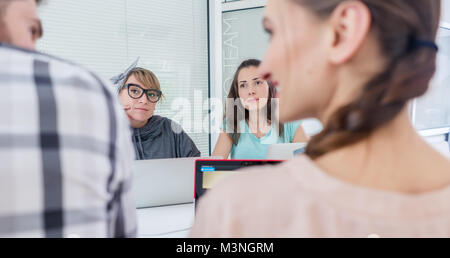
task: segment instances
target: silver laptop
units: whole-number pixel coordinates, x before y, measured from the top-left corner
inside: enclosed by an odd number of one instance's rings
[[[267,157],[265,157],[269,160],[289,160],[295,157],[296,155],[304,152],[307,145],[307,143],[287,143],[283,144],[273,144],[268,147]]]
[[[192,203],[194,199],[195,160],[201,158],[181,158],[179,159],[142,160],[133,162],[133,171],[134,175],[133,188],[137,208],[145,208],[181,204]]]

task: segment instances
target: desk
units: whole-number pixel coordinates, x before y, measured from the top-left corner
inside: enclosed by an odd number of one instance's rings
[[[195,208],[194,203],[189,204],[167,206],[141,209],[137,209],[138,225],[138,237],[143,238],[187,238],[194,221]]]

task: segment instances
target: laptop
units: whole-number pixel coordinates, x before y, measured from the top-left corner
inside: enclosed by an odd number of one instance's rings
[[[267,155],[267,159],[272,160],[289,160],[300,154],[305,152],[307,144],[308,143],[286,143],[284,144],[273,144],[268,147]]]
[[[137,208],[145,208],[163,206],[182,204],[193,203],[192,191],[194,183],[194,175],[192,171],[195,165],[195,161],[200,158],[180,158],[178,159],[139,160],[133,162],[133,171],[134,175],[133,188]]]
[[[197,204],[202,195],[204,195],[208,190],[212,188],[219,182],[225,178],[231,176],[235,174],[240,173],[240,169],[249,167],[254,166],[271,165],[275,165],[281,163],[281,160],[197,160],[195,164],[195,185],[194,194],[195,204]]]

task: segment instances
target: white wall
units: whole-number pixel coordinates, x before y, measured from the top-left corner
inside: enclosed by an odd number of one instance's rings
[[[442,4],[443,12],[442,20],[445,22],[450,23],[450,0],[442,0]]]

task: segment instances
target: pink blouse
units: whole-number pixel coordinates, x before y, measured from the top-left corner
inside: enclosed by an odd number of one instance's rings
[[[217,237],[221,238],[236,237],[264,238],[305,237],[356,237],[360,238],[373,237],[387,238],[392,237],[450,237],[450,187],[434,192],[417,195],[411,195],[364,188],[353,185],[329,176],[304,155],[275,167],[260,167],[248,169],[243,173],[225,179],[203,197],[199,204],[196,216],[196,221],[191,233],[191,237]]]

